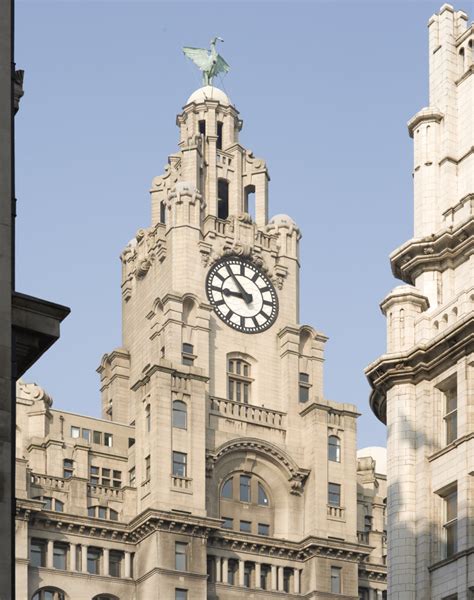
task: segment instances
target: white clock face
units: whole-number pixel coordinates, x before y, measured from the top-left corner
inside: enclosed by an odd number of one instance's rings
[[[207,276],[206,287],[208,298],[220,318],[228,325],[237,330],[247,333],[258,333],[270,327],[276,319],[278,312],[278,299],[274,288],[269,279],[254,265],[244,260],[234,257],[229,257],[221,260],[212,267]]]

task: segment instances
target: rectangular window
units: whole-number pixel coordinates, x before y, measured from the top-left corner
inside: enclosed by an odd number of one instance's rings
[[[113,438],[112,434],[108,433],[104,433],[104,445],[108,447],[112,447],[113,443]]]
[[[341,568],[337,567],[331,567],[331,593],[339,594],[342,593],[341,576]]]
[[[99,506],[98,509],[98,518],[102,519],[106,519],[107,517],[107,511],[106,507]]]
[[[216,149],[221,150],[222,150],[223,129],[223,123],[219,121],[217,123],[217,136]]]
[[[44,506],[44,510],[53,510],[52,502],[52,498],[50,497],[43,497]]]
[[[100,574],[100,563],[101,551],[97,548],[89,547],[87,550],[87,572],[91,574]]]
[[[121,488],[122,482],[121,483],[121,478],[122,474],[121,471],[115,470],[114,469],[112,473],[113,479],[112,481],[114,489],[115,488]]]
[[[101,484],[104,486],[110,487],[111,483],[110,476],[112,471],[108,468],[102,468],[102,477]]]
[[[240,475],[240,501],[245,502],[250,502],[251,500],[250,483],[250,476],[244,475]]]
[[[54,543],[53,552],[53,567],[56,569],[66,570],[67,566],[67,546],[64,544]]]
[[[73,472],[74,464],[72,460],[68,459],[64,459],[63,462],[63,476],[65,479],[69,479],[73,476]]]
[[[95,485],[99,485],[99,474],[100,470],[99,467],[94,466],[90,466],[89,475],[90,480],[91,484]]]
[[[270,528],[268,524],[260,523],[258,523],[258,535],[270,536]]]
[[[299,403],[306,403],[309,399],[309,392],[310,388],[309,379],[309,374],[300,372],[299,375]]]
[[[228,529],[233,529],[233,518],[227,517],[222,517],[223,521],[223,523],[222,527]]]
[[[187,454],[181,452],[177,452],[173,451],[173,472],[172,470],[174,476],[183,477],[187,477]]]
[[[145,481],[146,481],[150,480],[151,470],[151,458],[149,454],[145,459]]]
[[[240,522],[240,531],[242,532],[246,532],[250,533],[251,531],[251,522],[242,520]]]
[[[129,486],[134,487],[135,487],[136,478],[136,474],[135,467],[133,467],[133,468],[129,470]]]
[[[109,554],[109,572],[110,576],[115,577],[121,577],[121,567],[123,555],[123,552],[111,550]]]
[[[80,437],[80,428],[75,426],[71,426],[70,431],[70,435],[71,437],[76,439]]]
[[[340,507],[341,503],[341,485],[334,483],[328,483],[328,505]]]
[[[102,442],[102,432],[98,431],[93,431],[93,443],[96,444],[101,444]]]
[[[82,429],[82,437],[85,441],[90,442],[91,438],[91,430],[87,429]]]
[[[182,364],[185,365],[191,366],[193,365],[195,356],[194,355],[194,346],[191,344],[187,343],[183,343],[182,346]]]
[[[449,444],[458,438],[457,429],[457,385],[455,381],[450,384],[451,385],[443,390],[445,399],[444,406],[444,416],[446,436],[446,444]]]
[[[444,497],[445,507],[445,521],[444,525],[445,539],[445,557],[448,558],[457,553],[458,549],[457,522],[457,488]]]
[[[187,548],[188,544],[181,542],[175,542],[175,569],[181,571],[187,571]]]
[[[176,589],[175,592],[175,600],[186,600],[188,599],[187,590],[183,589]]]
[[[249,588],[251,584],[251,576],[252,566],[247,563],[245,563],[244,570],[244,587],[245,587]]]
[[[35,539],[31,539],[30,546],[30,565],[33,567],[46,567],[46,544],[44,540]]]

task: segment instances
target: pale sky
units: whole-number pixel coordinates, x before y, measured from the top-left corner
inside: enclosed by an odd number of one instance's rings
[[[233,70],[222,80],[215,83],[231,96],[244,121],[241,142],[267,161],[270,173],[270,215],[287,212],[301,227],[301,320],[328,335],[325,369],[325,395],[331,399],[359,406],[359,447],[385,444],[385,429],[371,413],[368,404],[369,388],[362,369],[385,350],[385,322],[378,304],[398,282],[391,275],[388,254],[412,236],[412,144],[405,125],[409,118],[428,103],[427,20],[441,7],[442,1],[296,1],[208,2],[18,0],[16,10],[16,68],[25,69],[25,93],[16,121],[17,251],[17,290],[72,307],[71,315],[62,323],[61,338],[23,378],[40,384],[53,396],[55,408],[100,416],[99,378],[95,371],[103,354],[121,345],[120,252],[138,229],[150,225],[149,187],[153,176],[161,174],[169,154],[177,151],[178,133],[174,119],[191,92],[201,85],[198,71],[181,54],[182,45],[207,47],[211,37],[218,35],[226,40],[219,49]],[[474,13],[473,0],[454,7]]]

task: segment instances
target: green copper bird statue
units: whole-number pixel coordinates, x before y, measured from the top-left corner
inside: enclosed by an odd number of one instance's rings
[[[219,55],[216,49],[216,45],[217,41],[225,41],[219,37],[214,37],[210,43],[210,50],[188,47],[183,47],[183,52],[203,73],[203,86],[212,85],[212,79],[222,72],[227,73],[231,68],[221,55]]]

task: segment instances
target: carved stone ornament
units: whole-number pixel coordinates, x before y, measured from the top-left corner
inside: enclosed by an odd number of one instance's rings
[[[51,407],[53,403],[52,397],[42,388],[35,383],[27,383],[20,379],[16,384],[16,388],[17,398],[25,401],[29,401],[32,403],[38,401],[43,401],[47,407]]]

